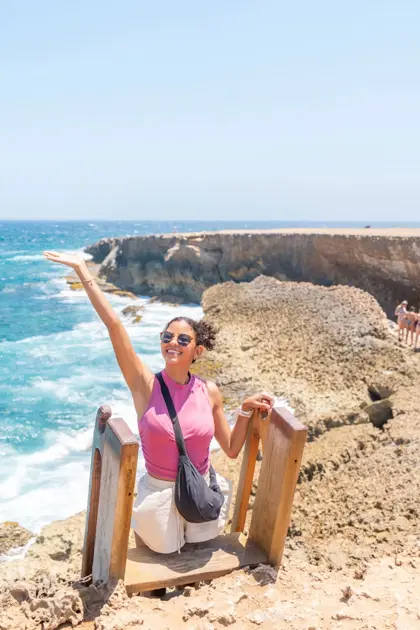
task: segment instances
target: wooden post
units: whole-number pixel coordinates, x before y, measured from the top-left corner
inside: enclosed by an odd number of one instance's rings
[[[92,570],[98,513],[100,490],[102,463],[102,456],[105,426],[112,414],[111,410],[109,406],[101,406],[98,410],[95,422],[92,449],[90,476],[85,532],[82,566],[82,578],[91,575]]]
[[[252,417],[249,427],[244,449],[240,475],[236,494],[234,514],[232,519],[231,532],[243,532],[245,525],[246,518],[252,487],[256,461],[259,448],[261,413],[256,410]]]
[[[111,409],[102,407],[98,412],[95,427],[92,454],[91,475],[82,570],[83,577],[92,574],[92,582],[101,581],[105,583],[112,579],[124,578],[127,555],[138,453],[139,446],[136,438],[122,418],[109,419],[111,415]]]
[[[291,514],[293,498],[299,472],[302,456],[307,434],[307,428],[298,422],[294,416],[285,408],[273,408],[266,437],[263,459],[258,484],[258,489],[254,504],[249,536],[250,540],[256,543],[267,556],[269,562],[274,566],[280,565]]]
[[[271,417],[271,413],[270,416],[265,418],[261,416],[259,431],[262,454],[264,454],[266,440],[267,438],[268,429]]]

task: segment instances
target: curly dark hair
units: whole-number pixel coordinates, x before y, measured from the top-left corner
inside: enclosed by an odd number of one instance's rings
[[[216,336],[218,331],[213,325],[203,320],[197,321],[187,317],[180,316],[172,319],[166,326],[165,329],[166,331],[172,323],[182,321],[186,322],[194,331],[197,345],[202,345],[207,350],[214,350]]]

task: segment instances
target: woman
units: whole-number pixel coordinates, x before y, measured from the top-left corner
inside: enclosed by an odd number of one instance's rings
[[[408,343],[409,332],[410,334],[410,346],[412,346],[414,341],[414,334],[416,326],[417,319],[417,315],[415,311],[415,307],[410,307],[410,311],[406,313],[406,337],[405,341]]]
[[[408,303],[404,299],[404,301],[400,303],[397,307],[395,311],[395,316],[397,317],[398,331],[398,340],[403,342],[404,336],[404,331],[406,327],[406,321],[407,307]]]
[[[138,419],[142,446],[147,473],[139,480],[137,499],[133,511],[132,525],[138,538],[155,552],[169,553],[179,550],[185,542],[202,542],[216,537],[225,526],[229,505],[229,489],[226,481],[218,477],[219,485],[225,495],[225,501],[218,520],[204,523],[187,523],[177,512],[174,501],[174,484],[177,472],[178,454],[173,429],[157,378],[137,355],[122,323],[90,273],[86,263],[79,256],[48,251],[43,254],[50,261],[72,267],[78,275],[95,310],[107,328],[121,372],[131,392]],[[210,324],[180,317],[171,320],[161,335],[161,351],[165,364],[162,376],[169,390],[177,412],[189,456],[199,472],[208,480],[210,442],[214,436],[225,453],[231,458],[237,458],[246,439],[249,420],[254,409],[271,410],[274,400],[268,394],[257,394],[246,399],[238,410],[235,427],[231,430],[224,414],[221,392],[214,383],[204,381],[189,372],[191,365],[206,349],[212,350],[216,333]]]

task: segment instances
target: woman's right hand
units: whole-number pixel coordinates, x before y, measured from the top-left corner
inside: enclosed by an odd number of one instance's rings
[[[54,251],[44,251],[43,253],[45,258],[50,261],[68,266],[76,270],[80,268],[84,264],[84,260],[80,256],[76,254],[66,253],[61,253]]]

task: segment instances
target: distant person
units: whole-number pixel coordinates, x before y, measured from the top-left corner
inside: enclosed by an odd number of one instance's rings
[[[418,343],[418,338],[420,334],[420,308],[419,311],[417,315],[417,318],[415,330],[415,340],[414,351],[417,351]]]
[[[414,307],[410,307],[409,312],[406,313],[406,343],[408,343],[408,338],[410,333],[410,346],[412,346],[414,342],[414,334],[418,317]]]
[[[137,498],[133,510],[132,525],[137,536],[136,542],[147,546],[155,552],[167,554],[179,551],[185,542],[200,543],[217,537],[223,529],[227,519],[229,487],[227,481],[218,476],[220,488],[226,498],[218,518],[204,522],[187,522],[176,509],[174,491],[179,457],[173,426],[163,394],[166,387],[178,416],[188,455],[198,472],[208,483],[212,470],[210,463],[210,443],[214,436],[228,457],[235,458],[239,455],[247,435],[250,418],[255,408],[270,412],[275,400],[268,395],[260,393],[247,397],[237,411],[235,424],[231,430],[224,413],[222,395],[216,384],[202,379],[190,373],[191,364],[207,349],[212,351],[215,339],[215,331],[209,323],[184,317],[173,318],[160,333],[160,348],[166,367],[156,376],[135,352],[128,334],[121,321],[90,273],[83,259],[75,255],[48,251],[43,254],[50,261],[71,267],[76,271],[96,312],[107,328],[121,372],[131,392],[137,415],[146,472],[139,481]]]
[[[406,318],[408,301],[404,300],[397,307],[395,311],[395,316],[397,317],[398,331],[398,340],[403,342],[404,338],[404,331],[406,327]]]

